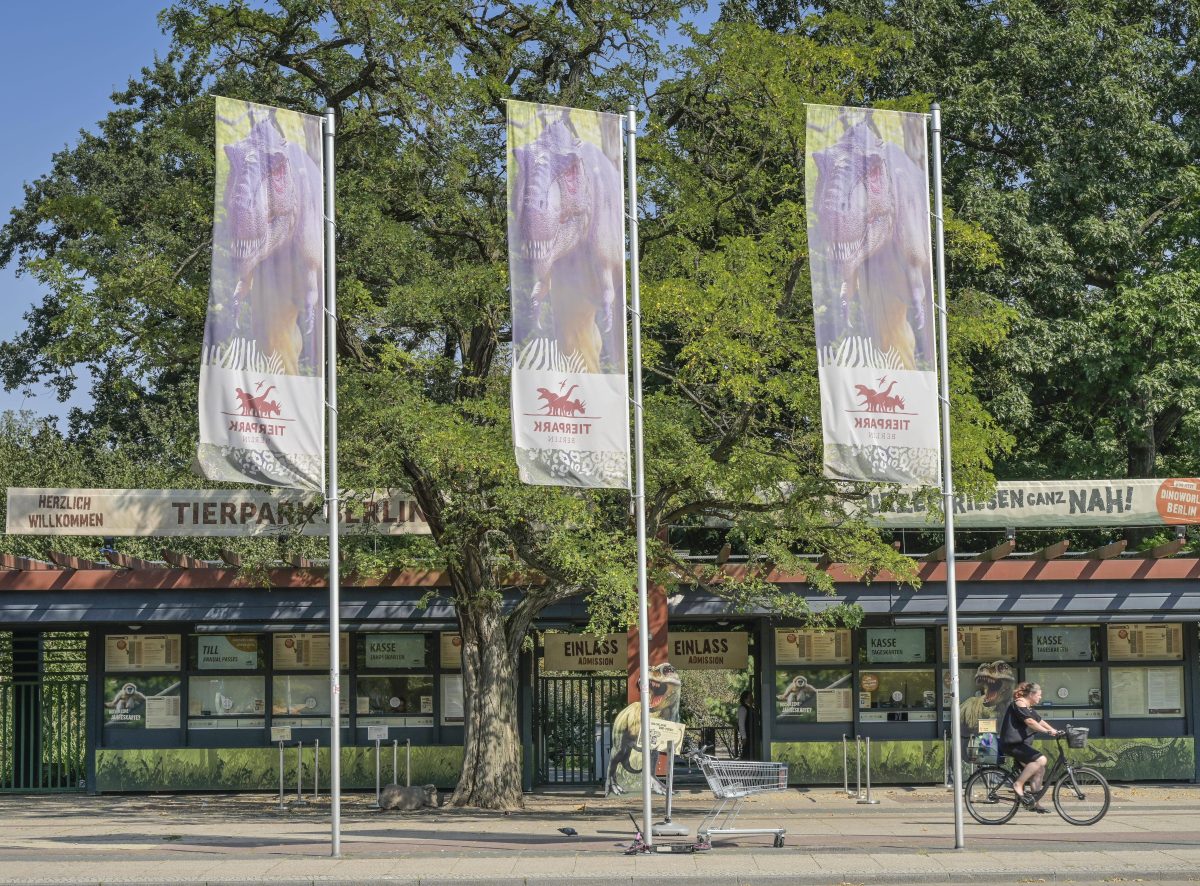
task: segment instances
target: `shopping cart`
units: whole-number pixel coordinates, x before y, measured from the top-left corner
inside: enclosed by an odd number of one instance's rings
[[[708,847],[712,835],[746,835],[773,834],[775,848],[784,846],[785,828],[733,828],[744,801],[753,795],[784,791],[787,787],[788,768],[786,763],[724,760],[703,754],[691,754],[691,761],[700,768],[713,792],[716,802],[697,829],[698,842]]]

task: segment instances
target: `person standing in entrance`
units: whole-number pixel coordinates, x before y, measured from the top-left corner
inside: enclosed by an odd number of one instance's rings
[[[740,759],[747,760],[753,759],[754,753],[753,747],[757,736],[757,711],[754,704],[753,694],[749,689],[741,694],[737,711],[737,725],[740,753]]]

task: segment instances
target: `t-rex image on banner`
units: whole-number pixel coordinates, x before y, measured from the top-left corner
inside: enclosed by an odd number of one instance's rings
[[[200,439],[197,456],[201,471],[208,479],[320,490],[324,484],[324,287],[322,121],[318,117],[226,98],[216,98],[216,175],[211,282],[200,377]]]
[[[622,116],[511,100],[508,104],[508,218],[513,354],[511,401],[514,441],[521,481],[531,484],[600,488],[629,487],[629,446],[625,311],[625,242],[623,217]]]
[[[809,105],[807,114],[806,177],[808,235],[822,405],[825,475],[833,479],[940,486],[939,427],[935,357],[931,236],[925,115],[866,109]]]

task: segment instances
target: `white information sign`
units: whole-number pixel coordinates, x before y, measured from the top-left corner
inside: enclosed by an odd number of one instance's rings
[[[181,666],[181,639],[179,634],[164,635],[158,634],[123,634],[105,636],[105,671],[114,672],[179,671]]]
[[[810,629],[787,628],[775,630],[776,664],[787,664],[850,663],[851,651],[851,632],[847,629],[836,629],[821,631]]]
[[[958,627],[958,643],[960,660],[968,662],[982,662],[1000,660],[1012,662],[1017,654],[1017,628],[1013,626],[968,625]],[[947,640],[947,629],[942,627],[942,645],[943,661],[949,661],[949,652]]]
[[[278,633],[272,635],[273,660],[275,670],[312,670],[329,668],[329,635],[325,633]],[[340,664],[342,668],[348,667],[348,634],[342,633],[340,637]]]
[[[1155,623],[1151,624],[1109,624],[1107,633],[1109,658],[1113,660],[1179,660],[1183,658],[1182,625]]]

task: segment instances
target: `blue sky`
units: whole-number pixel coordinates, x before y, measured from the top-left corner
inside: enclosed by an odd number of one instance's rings
[[[8,119],[0,149],[0,212],[6,222],[11,209],[23,199],[23,186],[49,170],[53,153],[77,142],[79,130],[92,128],[111,106],[109,96],[167,48],[168,42],[159,29],[156,16],[165,3],[154,0],[45,0],[5,4],[3,50],[0,54],[0,83],[5,84]],[[0,270],[0,339],[8,339],[25,325],[22,315],[40,298],[38,286],[27,277],[17,278],[12,266]],[[0,392],[0,409],[29,408],[41,415],[64,415],[67,407],[57,402],[53,393],[39,388],[27,399],[22,392]]]

